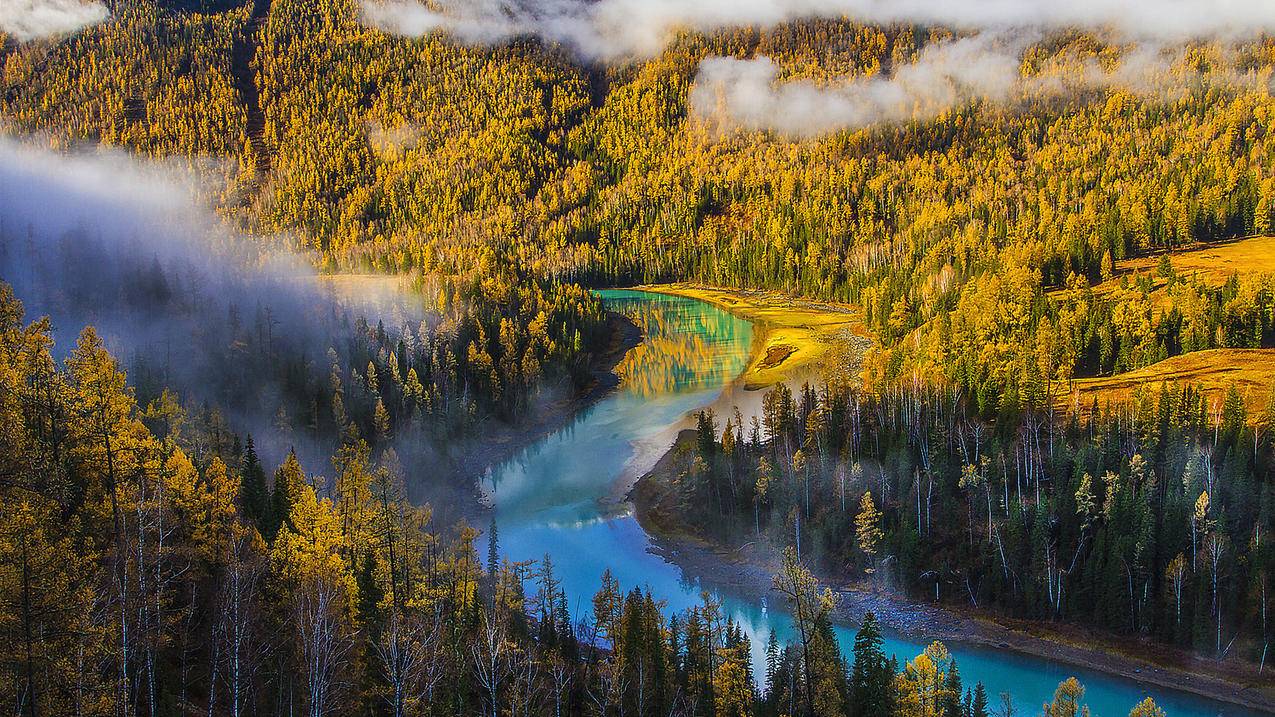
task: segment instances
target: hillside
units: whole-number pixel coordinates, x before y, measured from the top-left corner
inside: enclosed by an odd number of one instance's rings
[[[70,36],[5,43],[0,107],[14,132],[49,134],[55,143],[100,142],[159,157],[198,157],[222,185],[213,192],[226,215],[263,233],[281,232],[319,253],[323,268],[481,276],[502,265],[552,280],[600,285],[693,281],[717,286],[760,289],[858,305],[881,350],[869,366],[874,386],[910,375],[917,364],[930,364],[989,408],[1013,410],[1038,380],[1130,370],[1190,349],[1272,346],[1270,300],[1255,286],[1240,305],[1214,288],[1180,300],[1200,318],[1187,327],[1161,315],[1162,303],[1128,295],[1095,312],[1048,306],[1047,288],[1101,284],[1106,267],[1128,267],[1166,248],[1268,233],[1272,223],[1275,103],[1265,79],[1275,66],[1275,40],[1266,36],[1167,42],[1152,59],[1102,31],[1051,30],[1008,47],[944,27],[796,17],[753,27],[709,27],[671,34],[666,42],[618,56],[531,36],[481,41],[369,22],[355,0],[175,4],[120,0],[111,19]],[[729,90],[766,67],[775,76],[752,91],[805,91],[814,103],[857,97],[875,114],[804,125],[772,103],[750,119]],[[993,90],[943,67],[967,56],[993,65],[1011,91]],[[870,102],[877,87],[911,93],[907,111]],[[246,92],[243,53],[253,48],[254,92]],[[938,85],[908,80],[926,72]]]
[[[1116,261],[1112,277],[1094,286],[1093,290],[1096,295],[1106,295],[1118,289],[1134,285],[1144,285],[1154,294],[1164,295],[1162,291],[1169,283],[1169,277],[1163,274],[1170,273],[1174,280],[1196,282],[1213,287],[1220,287],[1233,277],[1249,277],[1275,273],[1275,236],[1256,236],[1212,243],[1191,245],[1185,248],[1158,251]],[[1063,294],[1059,291],[1052,294],[1056,296]]]
[[[986,717],[997,714],[1090,715],[1082,685],[1006,640],[972,649],[887,641],[867,613],[854,638],[822,575],[878,593],[882,604],[996,617],[1050,636],[1128,646],[1087,671],[1093,715],[1165,717],[1146,691],[1204,660],[1227,677],[1199,699],[1153,688],[1174,717],[1232,714],[1222,701],[1269,708],[1275,597],[1275,4],[1268,0],[879,2],[842,0],[0,0],[0,699],[14,714],[342,716]],[[779,570],[740,596],[705,568],[687,572],[637,517],[667,532]],[[1181,663],[1150,681],[1124,651]],[[625,501],[623,489],[652,463],[660,483]],[[1003,688],[1021,703],[988,706]]]
[[[1162,383],[1193,386],[1203,392],[1211,405],[1220,405],[1233,385],[1255,420],[1264,420],[1264,412],[1275,398],[1275,349],[1214,349],[1200,351],[1170,358],[1139,369],[1106,377],[1078,379],[1070,383],[1057,385],[1056,405],[1084,413],[1095,400],[1101,405],[1118,405],[1129,401],[1138,389],[1157,391]]]
[[[1213,285],[1221,285],[1234,275],[1246,275],[1275,273],[1275,236],[1256,236],[1236,240],[1189,247],[1185,249],[1148,255],[1122,260],[1117,263],[1118,274],[1137,274],[1156,271],[1163,255],[1167,256],[1174,274],[1181,278],[1195,278]]]

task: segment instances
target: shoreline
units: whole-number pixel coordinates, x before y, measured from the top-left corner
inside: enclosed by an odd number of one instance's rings
[[[1275,715],[1275,680],[1258,676],[1253,665],[1216,662],[1179,649],[1133,636],[1120,637],[1073,625],[1007,619],[985,611],[962,609],[915,600],[891,591],[844,580],[821,572],[816,574],[821,583],[833,589],[840,599],[832,617],[834,624],[850,627],[860,624],[866,612],[872,611],[887,631],[906,638],[1002,650],[1129,679],[1137,683],[1188,694]],[[662,559],[715,588],[727,587],[738,594],[780,605],[783,599],[771,589],[771,577],[778,568],[778,556],[769,545],[751,540],[734,549],[712,538],[682,528],[689,524],[666,505],[677,489],[662,479],[679,453],[694,445],[694,431],[685,429],[652,470],[638,479],[629,493],[635,517]]]
[[[1184,693],[1275,715],[1275,690],[1237,665],[1219,671],[1217,662],[1132,636],[1121,639],[1073,626],[1010,620],[980,611],[969,611],[910,599],[892,592],[819,574],[820,581],[834,590],[840,598],[832,620],[841,627],[858,625],[867,611],[873,611],[887,631],[902,637],[1008,651],[1125,678],[1140,684]],[[740,595],[780,604],[783,600],[771,589],[771,578],[779,561],[770,546],[750,541],[736,548],[685,530],[676,512],[661,509],[660,498],[671,489],[658,479],[687,441],[693,442],[693,431],[682,428],[649,471],[633,480],[622,497],[632,504],[634,517],[651,539],[655,554],[712,587],[725,587]],[[467,449],[457,460],[456,470],[476,477],[569,422],[575,415],[608,394],[619,382],[612,369],[642,338],[639,328],[616,313],[610,345],[592,361],[593,384],[579,394],[552,402],[522,427],[500,424],[477,449]],[[700,299],[754,322],[762,331],[754,336],[750,369],[763,357],[774,325],[743,312],[719,296],[750,296],[745,292],[699,287],[693,291],[674,285],[636,287],[641,290]],[[726,387],[721,400],[766,387],[748,383],[743,374]],[[808,362],[783,366],[785,372],[810,367]],[[1152,659],[1129,653],[1130,649],[1159,656]],[[487,510],[479,492],[478,509]],[[769,296],[761,291],[751,296]]]

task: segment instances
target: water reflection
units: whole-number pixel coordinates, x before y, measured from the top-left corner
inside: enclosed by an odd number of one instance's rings
[[[579,414],[568,426],[536,443],[492,472],[485,487],[501,527],[538,526],[547,529],[589,523],[599,518],[623,517],[622,497],[626,482],[645,471],[673,437],[670,430],[686,413],[711,401],[743,368],[748,359],[752,325],[694,300],[630,291],[601,292],[609,305],[631,317],[643,331],[643,343],[628,353],[617,369],[621,381],[616,391]]]
[[[743,369],[748,358],[747,348],[751,340],[751,325],[723,312],[706,313],[696,302],[680,298],[634,292],[607,292],[607,303],[614,310],[627,316],[641,329],[644,341],[626,355],[616,369],[623,391],[639,398],[709,388],[719,388],[734,379]]]

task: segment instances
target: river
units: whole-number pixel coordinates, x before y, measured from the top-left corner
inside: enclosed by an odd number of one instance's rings
[[[701,591],[710,590],[723,602],[723,611],[745,627],[758,664],[771,629],[784,641],[792,636],[792,622],[781,605],[770,605],[700,581],[659,556],[623,496],[635,478],[649,470],[674,440],[676,427],[688,413],[714,402],[745,367],[751,350],[752,324],[701,301],[637,291],[611,290],[599,292],[610,307],[631,316],[644,330],[644,341],[616,368],[621,378],[619,388],[579,413],[567,426],[537,442],[487,475],[483,485],[494,511],[501,554],[509,560],[537,560],[550,554],[576,617],[587,615],[602,572],[609,567],[625,591],[638,586],[667,601],[669,611],[680,611],[700,602]],[[1010,651],[948,642],[967,687],[982,680],[995,708],[1003,691],[1011,695],[1020,715],[1035,715],[1064,678],[1076,675],[1086,687],[1086,701],[1095,717],[1121,717],[1150,694],[1170,717],[1243,717],[1260,714],[1239,707]],[[886,650],[903,662],[919,654],[924,644],[887,633]],[[855,628],[843,625],[836,630],[848,656]]]

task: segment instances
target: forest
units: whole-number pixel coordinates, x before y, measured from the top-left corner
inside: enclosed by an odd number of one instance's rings
[[[961,605],[990,607],[1010,615],[1099,626],[1115,633],[1143,635],[1220,657],[1235,653],[1256,662],[1266,659],[1272,634],[1269,619],[1275,548],[1270,538],[1275,498],[1270,480],[1275,442],[1267,428],[1275,417],[1275,398],[1254,422],[1234,388],[1216,410],[1195,390],[1161,384],[1161,390],[1140,392],[1130,405],[1094,406],[1084,421],[1028,411],[1017,425],[987,425],[954,392],[915,387],[881,395],[806,386],[796,394],[782,385],[767,394],[761,418],[746,424],[737,414],[721,422],[711,411],[700,413],[694,441],[680,441],[674,464],[660,472],[665,506],[682,511],[680,525],[705,527],[713,538],[733,545],[759,537],[794,549],[821,573],[861,579]]]
[[[1075,92],[1025,94],[1011,102],[973,99],[917,121],[880,123],[804,139],[769,130],[721,130],[692,103],[700,61],[707,57],[770,57],[784,81],[872,80],[964,38],[940,27],[859,24],[848,20],[800,20],[774,27],[681,34],[652,58],[598,65],[531,38],[484,47],[453,42],[439,32],[408,39],[366,26],[355,1],[169,4],[152,0],[121,0],[110,21],[57,40],[3,43],[4,117],[17,132],[45,134],[54,144],[100,143],[162,158],[208,158],[222,212],[260,233],[287,232],[326,269],[433,274],[497,273],[504,267],[557,282],[609,285],[688,279],[716,285],[769,288],[863,305],[879,345],[869,364],[868,379],[888,383],[921,371],[965,387],[988,412],[1021,405],[1030,375],[1061,380],[1139,367],[1200,348],[1272,345],[1270,280],[1242,275],[1233,286],[1214,286],[1185,275],[1155,301],[1135,282],[1099,302],[1087,294],[1122,258],[1271,231],[1275,197],[1270,83],[1275,47],[1266,35],[1238,42],[1202,39],[1170,45],[1148,69],[1137,48],[1095,32],[1053,32],[1015,54],[1019,82],[1077,84]],[[1080,78],[1095,66],[1138,75],[1137,81],[1086,87]]]
[[[228,279],[182,248],[188,229],[58,227],[0,214],[0,623],[3,702],[14,715],[573,714],[967,717],[1037,713],[962,681],[954,658],[939,642],[898,665],[886,658],[875,619],[862,624],[851,653],[832,637],[834,594],[820,584],[849,581],[995,616],[1088,628],[1265,670],[1273,630],[1268,615],[1275,558],[1275,393],[1232,384],[1211,393],[1187,381],[1150,384],[1122,400],[1068,401],[1073,380],[1114,376],[1207,349],[1275,349],[1275,275],[1184,270],[1179,256],[1275,233],[1275,21],[1264,15],[1242,30],[1144,37],[1112,23],[1061,23],[1009,39],[936,16],[879,20],[817,12],[732,24],[691,18],[648,45],[600,48],[504,2],[509,29],[473,38],[464,25],[409,32],[387,0],[114,0],[85,22],[44,33],[0,15],[0,131],[67,156],[114,152],[188,177],[225,231],[300,258],[308,282],[356,273],[401,276],[418,306],[396,322],[236,273]],[[601,574],[596,595],[564,595],[553,561],[503,562],[496,524],[478,531],[477,473],[556,404],[588,394],[625,325],[590,290],[675,280],[855,305],[873,342],[853,377],[770,389],[758,418],[700,412],[695,439],[678,441],[670,470],[650,477],[689,532],[724,545],[758,540],[783,559],[774,584],[796,616],[797,639],[768,643],[763,675],[749,639],[707,592],[700,606],[670,615],[662,596]],[[1050,717],[1082,715],[1083,685],[1068,680],[1041,711]],[[731,89],[762,71],[759,92],[793,117]],[[1151,702],[1127,707],[1142,717],[1164,714]],[[827,109],[821,125],[797,110]]]
[[[832,635],[829,613],[835,598],[790,551],[774,581],[797,615],[798,639],[785,646],[770,638],[764,674],[754,674],[747,638],[707,591],[701,606],[667,617],[657,597],[602,574],[590,611],[573,621],[550,555],[531,564],[500,561],[494,531],[485,562],[475,549],[476,530],[462,523],[445,527],[405,497],[404,476],[392,449],[375,449],[351,432],[331,461],[332,479],[308,472],[291,453],[269,477],[249,438],[210,446],[181,411],[140,406],[125,374],[92,328],[85,329],[64,362],[53,359],[47,319],[29,323],[8,285],[0,285],[0,479],[0,662],[6,674],[0,688],[6,710],[16,715],[307,714],[431,715],[436,714],[832,715],[987,716],[993,700],[981,683],[965,686],[949,651],[937,641],[903,666],[886,657],[878,625],[870,615],[858,632],[851,655],[844,655]],[[1085,688],[1073,678],[1062,683],[1043,712],[1051,717],[1080,714]],[[1165,715],[1149,698],[1129,713],[1141,717]]]

